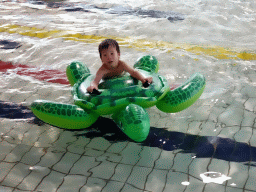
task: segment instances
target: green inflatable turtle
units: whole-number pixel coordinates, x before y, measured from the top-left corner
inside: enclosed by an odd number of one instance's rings
[[[190,106],[199,98],[203,91],[205,86],[205,77],[197,72],[184,83],[175,89],[171,90],[165,78],[157,73],[159,68],[159,64],[157,60],[154,56],[147,55],[142,57],[133,65],[138,70],[145,76],[151,76],[153,79],[153,83],[149,85],[143,85],[139,80],[132,78],[129,74],[114,78],[102,80],[100,83],[98,92],[88,93],[87,88],[96,76],[91,74],[88,68],[80,62],[73,62],[68,66],[66,71],[70,84],[73,86],[72,93],[75,105],[54,102],[42,100],[36,100],[31,104],[31,108],[34,114],[40,119],[47,123],[61,128],[72,129],[83,129],[89,127],[97,120],[100,115],[107,115],[112,114],[113,119],[124,133],[130,138],[135,141],[140,142],[144,141],[147,137],[150,129],[150,121],[147,113],[145,109],[155,105],[160,110],[167,113],[171,113],[178,112]]]

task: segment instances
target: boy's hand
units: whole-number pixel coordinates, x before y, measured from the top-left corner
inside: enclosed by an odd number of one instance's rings
[[[153,82],[153,78],[151,77],[147,77],[143,79],[145,80],[141,83],[149,82],[147,83],[151,84]]]
[[[143,83],[143,87],[146,88],[151,84],[153,80],[152,77],[146,77],[148,78],[144,78],[142,82]]]
[[[98,86],[93,83],[92,84],[92,85],[87,88],[87,91],[91,93],[92,93],[94,89],[98,90]]]

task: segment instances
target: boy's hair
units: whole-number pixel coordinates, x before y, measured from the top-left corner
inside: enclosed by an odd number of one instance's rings
[[[102,50],[110,48],[108,47],[111,46],[115,47],[118,53],[120,53],[120,49],[118,44],[116,40],[112,39],[106,39],[99,44],[99,49],[98,47],[100,56],[101,58],[101,54]]]

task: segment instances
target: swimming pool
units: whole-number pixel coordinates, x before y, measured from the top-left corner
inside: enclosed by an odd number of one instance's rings
[[[0,6],[1,17],[0,22],[0,130],[1,134],[0,147],[0,191],[110,191],[165,191],[201,191],[208,192],[212,191],[243,192],[256,191],[255,181],[256,177],[256,137],[254,129],[256,128],[256,68],[255,31],[256,5],[255,1],[222,0],[211,2],[202,0],[192,1],[138,1],[128,0],[116,2],[110,1],[95,0],[90,1],[40,2],[36,1],[14,2],[1,1]],[[90,129],[75,131],[64,130],[54,127],[35,119],[29,108],[30,103],[37,99],[44,99],[72,104],[71,89],[65,78],[65,68],[71,61],[78,60],[87,64],[93,74],[100,67],[100,60],[97,50],[99,41],[107,37],[115,37],[121,45],[121,58],[131,65],[142,55],[151,54],[157,57],[160,63],[160,73],[165,76],[170,84],[179,84],[195,72],[203,73],[207,80],[205,91],[198,101],[191,107],[177,114],[165,114],[153,107],[148,109],[151,125],[150,133],[146,141],[139,143],[132,142],[118,130],[112,120],[102,116]]]

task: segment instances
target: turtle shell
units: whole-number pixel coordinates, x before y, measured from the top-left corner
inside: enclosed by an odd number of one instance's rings
[[[101,115],[105,115],[114,113],[132,103],[139,105],[144,108],[153,107],[157,102],[157,101],[164,97],[169,90],[169,86],[166,79],[162,76],[156,73],[138,69],[136,69],[146,77],[152,77],[154,82],[147,87],[148,88],[143,87],[142,83],[129,75],[125,75],[120,77],[102,80],[98,87],[101,94],[99,95],[90,94],[87,92],[87,88],[95,78],[95,75],[90,75],[85,77],[79,81],[74,85],[72,93],[74,96],[75,104],[76,104],[85,109],[93,110],[97,113]]]

